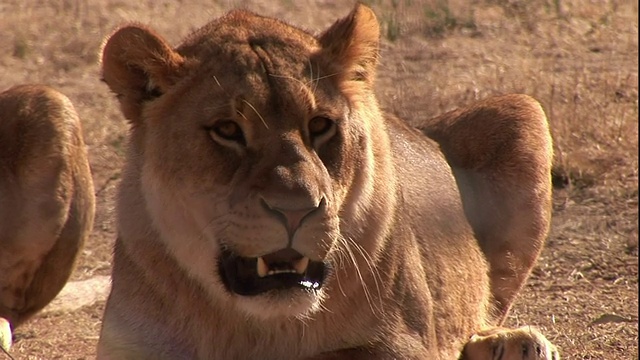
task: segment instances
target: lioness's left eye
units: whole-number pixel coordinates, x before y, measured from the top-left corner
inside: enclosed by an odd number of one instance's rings
[[[313,117],[309,122],[308,127],[311,137],[318,137],[328,133],[332,130],[336,123],[332,120],[324,117]]]

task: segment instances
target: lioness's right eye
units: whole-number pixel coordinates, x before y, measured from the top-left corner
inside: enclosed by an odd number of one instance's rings
[[[246,146],[246,141],[242,130],[236,122],[232,120],[220,120],[213,125],[210,130],[214,135],[221,138],[225,140],[233,141],[241,144]]]
[[[309,122],[308,126],[310,135],[315,138],[320,137],[331,132],[335,128],[335,124],[333,120],[325,117],[313,117]]]

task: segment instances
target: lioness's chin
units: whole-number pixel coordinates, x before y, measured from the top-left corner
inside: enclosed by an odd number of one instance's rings
[[[286,318],[302,318],[307,317],[320,309],[324,295],[324,290],[314,291],[309,291],[298,289],[291,289],[289,290],[278,290],[255,296],[248,297],[244,296],[237,296],[236,306],[242,311],[248,315],[263,319]]]

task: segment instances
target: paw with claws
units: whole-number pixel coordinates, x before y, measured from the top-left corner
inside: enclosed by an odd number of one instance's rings
[[[555,346],[548,340],[535,328],[529,326],[525,326],[517,329],[499,328],[499,327],[481,331],[472,336],[465,346],[461,355],[460,360],[559,360],[560,356]]]

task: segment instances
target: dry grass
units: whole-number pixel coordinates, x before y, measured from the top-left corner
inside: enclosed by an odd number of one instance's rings
[[[528,93],[540,100],[548,114],[555,143],[555,177],[558,187],[555,195],[554,216],[550,240],[530,281],[512,312],[508,325],[537,324],[560,346],[564,359],[634,359],[638,357],[638,59],[638,6],[636,2],[617,0],[474,0],[369,0],[385,28],[377,91],[383,104],[406,119],[426,118],[483,97],[510,92]],[[348,11],[352,5],[335,0],[307,1],[213,1],[35,0],[2,0],[0,10],[0,90],[19,83],[42,82],[56,87],[72,98],[82,118],[99,200],[95,229],[72,278],[80,279],[109,273],[114,232],[113,197],[122,161],[122,140],[126,134],[126,123],[122,120],[113,97],[99,81],[98,54],[102,39],[120,23],[134,20],[149,24],[175,42],[198,26],[237,4],[317,31]],[[18,330],[13,355],[19,359],[93,358],[103,303],[71,313],[42,315]],[[595,320],[608,313],[618,315],[598,324]]]

